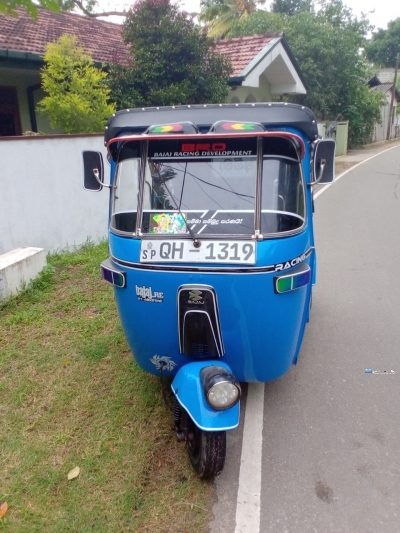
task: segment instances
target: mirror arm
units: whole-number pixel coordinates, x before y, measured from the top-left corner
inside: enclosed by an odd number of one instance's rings
[[[308,185],[311,186],[318,184],[319,182],[322,178],[324,172],[325,164],[326,166],[326,161],[327,160],[323,159],[320,164],[320,171],[319,175],[317,179],[309,183]]]
[[[113,186],[113,185],[102,183],[100,179],[99,170],[96,168],[94,168],[93,171],[93,173],[97,181],[100,185],[108,188],[112,188]]]

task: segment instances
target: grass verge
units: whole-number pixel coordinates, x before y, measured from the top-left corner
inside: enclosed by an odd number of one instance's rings
[[[108,255],[106,243],[98,246],[87,245],[75,253],[49,256],[47,268],[28,290],[0,307],[0,416],[0,503],[6,500],[10,509],[0,521],[0,531],[11,533],[131,533],[199,533],[207,531],[213,486],[198,480],[191,469],[184,446],[177,443],[172,429],[172,416],[164,404],[158,379],[142,372],[134,362],[124,337],[116,311],[111,287],[99,279],[99,263]],[[80,467],[80,476],[69,482],[66,474],[76,466]]]

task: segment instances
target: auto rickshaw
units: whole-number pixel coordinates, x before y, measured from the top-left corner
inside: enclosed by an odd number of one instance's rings
[[[240,382],[267,382],[282,377],[297,360],[310,313],[312,290],[316,277],[316,257],[313,227],[313,185],[333,181],[335,142],[319,138],[315,115],[303,106],[284,103],[196,105],[122,110],[116,113],[106,122],[105,139],[110,167],[110,182],[105,183],[101,152],[84,152],[84,188],[93,191],[109,188],[109,257],[101,265],[102,277],[114,287],[115,298],[125,334],[137,364],[148,373],[170,378],[174,402],[174,424],[178,440],[185,442],[192,465],[201,478],[211,478],[222,471],[226,453],[226,432],[239,426]]]

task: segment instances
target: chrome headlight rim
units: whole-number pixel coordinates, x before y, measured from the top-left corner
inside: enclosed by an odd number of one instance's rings
[[[208,405],[215,410],[220,411],[226,410],[232,408],[240,401],[241,395],[241,388],[239,383],[231,372],[225,368],[211,365],[203,368],[201,371],[201,376],[205,397]],[[236,389],[237,393],[237,397],[227,405],[219,405],[214,403],[210,398],[210,393],[214,390],[215,393],[215,387],[220,387],[227,384],[230,385]]]

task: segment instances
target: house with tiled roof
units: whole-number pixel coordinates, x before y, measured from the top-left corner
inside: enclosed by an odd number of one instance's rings
[[[120,25],[65,12],[55,13],[39,8],[38,20],[34,20],[22,9],[18,9],[19,17],[17,18],[0,14],[0,136],[19,135],[26,131],[34,131],[48,132],[52,131],[45,118],[37,114],[35,110],[37,103],[44,95],[41,89],[40,70],[44,63],[43,58],[47,43],[56,41],[64,33],[78,36],[79,43],[98,65],[123,60],[127,57],[127,49],[122,40]]]
[[[66,12],[55,13],[39,8],[38,20],[34,20],[20,8],[18,19],[0,14],[0,136],[9,136],[20,135],[27,131],[53,133],[45,118],[36,112],[36,105],[44,95],[41,87],[40,72],[47,43],[54,42],[63,34],[76,35],[79,43],[98,65],[126,61],[128,57],[128,50],[122,39],[122,26],[110,22]],[[286,94],[306,94],[306,86],[299,67],[292,54],[283,34],[269,34],[220,41],[215,47],[218,52],[230,58],[234,71],[228,82],[230,89],[228,101],[232,103],[270,101],[274,97]]]
[[[233,66],[233,73],[229,81],[231,91],[228,99],[230,103],[250,102],[271,101],[273,97],[287,95],[306,94],[306,85],[299,67],[282,33],[274,33],[266,35],[262,35],[220,40],[216,46],[216,51],[230,58]]]
[[[371,91],[376,92],[382,95],[383,103],[381,107],[381,123],[375,123],[372,142],[377,142],[387,140],[387,134],[389,128],[389,138],[400,137],[400,117],[397,111],[400,104],[400,91],[394,85],[394,69],[383,69],[375,74],[372,78],[367,81]],[[390,107],[393,99],[393,108]]]

